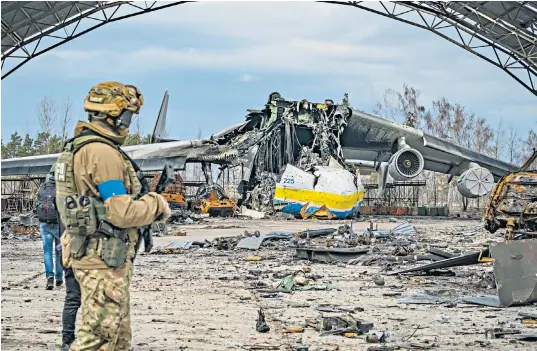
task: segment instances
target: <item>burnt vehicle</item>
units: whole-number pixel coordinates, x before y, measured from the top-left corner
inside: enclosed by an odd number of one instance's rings
[[[492,190],[489,203],[487,205],[484,216],[485,223],[485,227],[489,232],[493,233],[502,228],[506,229],[505,240],[512,240],[516,231],[522,235],[537,238],[537,161],[537,152],[535,149],[531,157],[522,165],[518,171],[501,178]]]

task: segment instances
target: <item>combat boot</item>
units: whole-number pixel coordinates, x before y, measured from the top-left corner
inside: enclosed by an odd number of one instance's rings
[[[46,290],[52,290],[54,285],[54,278],[52,277],[48,278],[47,279]]]

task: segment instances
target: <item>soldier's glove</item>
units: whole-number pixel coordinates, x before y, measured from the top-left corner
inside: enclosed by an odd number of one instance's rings
[[[155,197],[157,198],[158,204],[158,208],[157,213],[159,213],[160,214],[156,216],[155,222],[164,222],[170,217],[171,213],[171,211],[169,205],[167,201],[164,197],[160,195],[155,193]]]

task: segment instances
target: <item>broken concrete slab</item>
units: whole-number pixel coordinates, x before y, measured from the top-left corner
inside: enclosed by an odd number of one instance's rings
[[[236,248],[243,249],[247,249],[256,250],[260,248],[265,238],[264,236],[258,236],[260,237],[252,236],[250,237],[244,238],[239,241],[236,247]]]

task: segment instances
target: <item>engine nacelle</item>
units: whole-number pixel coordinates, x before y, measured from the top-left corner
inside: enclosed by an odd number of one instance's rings
[[[391,157],[388,169],[389,174],[394,180],[399,181],[404,181],[409,180],[417,176],[422,172],[424,165],[424,159],[420,152],[414,149],[408,147],[398,151]]]
[[[494,177],[488,169],[481,167],[473,167],[462,173],[459,177],[457,181],[457,188],[461,195],[468,198],[475,198],[484,196],[491,192],[494,186]]]

